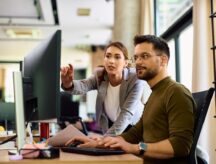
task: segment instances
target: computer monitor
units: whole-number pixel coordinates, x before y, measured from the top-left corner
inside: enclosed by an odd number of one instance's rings
[[[79,115],[79,102],[77,101],[72,101],[72,94],[68,92],[63,91],[60,93],[61,97],[61,109],[60,116],[63,117],[78,117]]]
[[[24,119],[24,104],[23,87],[22,76],[21,72],[13,72],[13,76],[14,90],[15,110],[16,120],[16,128],[17,142],[16,144],[19,151],[24,145],[26,140],[26,136],[25,129],[26,129]]]
[[[53,35],[43,41],[36,47],[24,58],[23,69],[23,80],[25,108],[25,117],[26,121],[36,121],[58,118],[60,114],[60,65],[61,43],[61,31],[57,30]]]

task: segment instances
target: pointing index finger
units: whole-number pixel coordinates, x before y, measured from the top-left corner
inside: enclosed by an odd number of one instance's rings
[[[69,65],[69,68],[72,72],[73,70],[73,66],[71,64],[67,64]]]

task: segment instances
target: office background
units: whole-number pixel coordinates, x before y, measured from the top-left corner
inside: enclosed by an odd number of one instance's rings
[[[211,9],[211,0],[126,0],[91,0],[91,3],[87,0],[0,0],[0,79],[1,97],[2,101],[13,102],[12,71],[20,69],[19,61],[22,61],[25,55],[34,47],[57,29],[62,29],[62,42],[61,65],[65,65],[69,63],[73,64],[77,72],[86,70],[86,76],[89,76],[97,65],[101,64],[103,57],[103,50],[105,45],[111,41],[120,40],[128,47],[130,55],[133,56],[133,47],[132,40],[134,35],[139,34],[155,34],[168,40],[171,51],[171,57],[169,65],[169,70],[172,78],[184,84],[193,92],[207,89],[213,85],[214,77],[213,67],[211,21],[209,17]],[[202,132],[199,143],[208,154],[210,163],[215,163],[216,143],[215,141],[216,135],[215,123],[216,125],[215,99],[213,98]],[[94,99],[96,96],[96,92],[91,92],[86,97],[81,99],[80,108],[82,117],[87,117],[87,113],[94,113]],[[213,1],[214,10],[216,11],[216,2]]]

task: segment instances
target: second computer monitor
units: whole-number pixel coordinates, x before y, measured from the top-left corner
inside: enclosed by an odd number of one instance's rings
[[[23,70],[24,70],[23,74],[24,88],[25,110],[25,118],[27,121],[40,120],[45,120],[49,119],[58,118],[60,114],[60,76],[61,42],[61,31],[57,30],[53,35],[43,41],[27,55],[24,59]]]

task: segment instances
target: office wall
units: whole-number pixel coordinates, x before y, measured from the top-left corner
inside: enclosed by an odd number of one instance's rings
[[[19,41],[13,40],[15,41],[10,40],[12,41],[0,41],[0,60],[23,60],[24,57],[27,52],[28,52],[39,42],[27,41]]]
[[[84,68],[88,69],[91,64],[92,60],[91,62],[91,53],[86,50],[81,50],[71,47],[63,47],[62,45],[61,61],[61,65],[64,66],[69,64],[70,63],[75,67],[73,68],[81,69],[79,68]]]
[[[37,41],[19,41],[13,40],[15,41],[0,41],[0,60],[23,60],[25,55],[32,49],[40,42],[43,40]],[[62,65],[67,64],[65,63],[71,62],[77,68],[84,68],[88,67],[90,60],[90,53],[84,50],[77,50],[76,48],[70,47],[63,47],[62,45],[62,56],[61,61]]]

